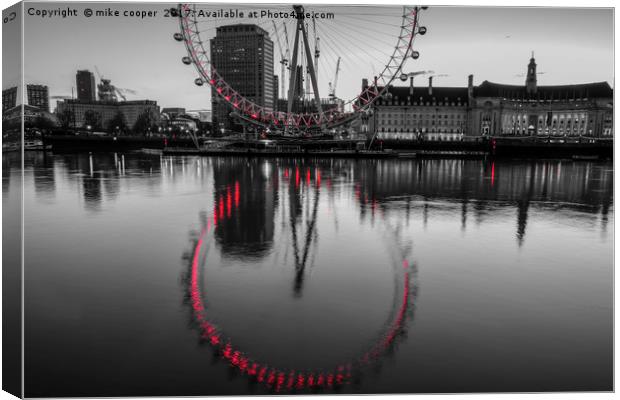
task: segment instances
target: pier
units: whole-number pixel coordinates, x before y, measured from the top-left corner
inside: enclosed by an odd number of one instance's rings
[[[328,138],[314,139],[292,138],[260,139],[244,139],[239,137],[217,138],[201,138],[201,142],[197,143],[188,137],[170,139],[162,137],[60,135],[44,136],[43,141],[46,148],[56,152],[104,151],[129,151],[145,149],[159,150],[168,155],[236,156],[259,157],[315,157],[338,158],[412,158],[416,157],[431,158],[552,158],[579,159],[613,159],[613,140],[585,138],[571,140],[564,138],[502,137],[478,138],[474,140],[452,141],[382,140],[372,142],[361,139],[336,139]]]

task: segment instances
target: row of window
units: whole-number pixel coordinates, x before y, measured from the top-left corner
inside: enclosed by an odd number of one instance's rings
[[[464,122],[456,121],[408,121],[410,122],[404,121],[398,121],[384,120],[380,122],[379,126],[390,125],[423,125],[421,124],[428,125],[443,125],[448,126],[450,125],[459,126],[464,124]]]
[[[422,128],[415,129],[407,128],[403,129],[393,128],[382,128],[378,131],[381,133],[390,133],[394,132],[395,133],[399,132],[410,133],[449,133],[460,134],[465,130],[458,128],[450,128],[428,129],[425,127]]]
[[[569,136],[588,135],[592,135],[592,130],[580,129],[539,129],[535,132],[539,135],[545,136],[550,135],[565,135]],[[513,129],[509,128],[505,128],[502,130],[502,134],[511,134],[524,135],[528,134],[529,130],[524,128]],[[608,132],[611,134],[611,131]]]
[[[391,133],[384,133],[379,133],[378,137],[382,139],[389,139],[406,140],[419,139],[423,136],[425,140],[436,140],[455,141],[461,141],[464,135],[461,133],[440,133],[438,132],[422,133],[397,132]]]
[[[437,118],[438,119],[466,119],[466,114],[412,114],[396,113],[392,114],[391,112],[386,114],[379,114],[379,118],[388,118],[392,117],[399,118],[405,118],[409,117],[412,119],[420,118],[420,119],[424,118],[429,119],[429,118],[433,119]]]
[[[393,106],[443,106],[462,107],[466,106],[466,103],[458,102],[449,102],[445,101],[445,102],[440,101],[440,102],[435,101],[429,102],[430,101],[423,102],[425,101],[415,102],[406,101],[387,100],[383,99],[378,101],[378,105]]]

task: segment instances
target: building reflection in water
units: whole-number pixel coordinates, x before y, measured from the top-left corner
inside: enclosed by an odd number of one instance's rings
[[[154,154],[95,153],[91,154],[55,154],[40,152],[25,152],[24,157],[26,175],[32,174],[36,199],[47,202],[54,198],[59,179],[66,181],[82,196],[84,209],[90,212],[100,212],[102,202],[114,200],[134,184],[148,192],[161,192],[163,183],[187,180],[203,180],[212,173],[214,198],[223,213],[228,212],[231,200],[240,203],[236,219],[222,219],[222,227],[216,230],[216,236],[225,254],[250,257],[261,257],[273,248],[275,215],[281,203],[278,187],[281,179],[288,182],[286,206],[289,212],[296,249],[295,253],[297,269],[303,271],[308,261],[309,248],[317,234],[312,232],[312,203],[320,200],[320,185],[311,187],[304,184],[307,180],[325,179],[328,188],[332,179],[338,181],[336,192],[350,188],[355,195],[372,205],[382,204],[388,211],[392,208],[405,209],[404,217],[408,222],[412,210],[421,209],[424,226],[428,224],[429,216],[449,203],[460,203],[461,229],[465,230],[472,214],[474,223],[479,225],[493,217],[494,212],[515,207],[515,239],[520,246],[526,238],[528,218],[533,209],[573,210],[590,214],[600,214],[602,233],[607,231],[608,215],[613,208],[613,164],[576,161],[497,161],[445,159],[431,160],[291,160],[224,158],[203,159],[197,158],[172,158]],[[9,172],[19,167],[17,154],[6,153],[3,158],[3,191],[7,191],[10,183]],[[308,220],[302,225],[303,201],[310,203]],[[364,218],[371,208],[359,207],[360,217]],[[239,194],[238,187],[252,188]],[[324,177],[314,176],[321,170]]]
[[[192,218],[204,210],[199,216],[201,228],[210,228],[214,246],[223,259],[243,262],[247,265],[258,264],[277,252],[280,258],[289,256],[290,276],[285,274],[286,296],[284,303],[300,304],[310,298],[319,268],[312,269],[316,253],[333,243],[333,237],[326,234],[328,223],[316,224],[322,216],[329,215],[329,227],[345,233],[348,225],[381,227],[385,217],[393,223],[394,237],[389,240],[396,248],[390,255],[404,267],[413,265],[416,255],[407,236],[419,220],[431,231],[435,220],[454,224],[455,229],[470,233],[471,225],[485,227],[509,219],[509,234],[497,229],[511,245],[527,249],[528,239],[541,216],[607,230],[609,220],[613,221],[613,165],[609,163],[558,161],[416,160],[316,160],[173,157],[145,154],[70,154],[28,153],[24,158],[28,201],[36,205],[79,197],[79,207],[88,214],[104,215],[110,204],[128,198],[133,200],[131,209],[157,197],[170,197],[173,204],[183,195],[185,206],[194,207],[186,213]],[[383,343],[389,347],[397,336],[407,328],[400,316],[411,310],[398,302],[409,298],[399,293],[391,321],[397,324],[387,323]],[[5,192],[19,187],[21,175],[13,173],[21,167],[19,158],[7,153],[3,158],[3,188]],[[297,385],[299,374],[291,382],[289,371],[265,370],[263,378],[286,385]],[[221,351],[229,362],[248,367],[235,351],[222,347]],[[197,320],[203,340],[212,341],[217,331]],[[185,227],[189,222],[177,220],[175,213],[166,223]],[[153,220],[141,221],[138,214],[135,219],[149,229]],[[351,248],[363,252],[354,236]],[[309,385],[310,375],[302,375],[304,385]],[[343,256],[337,260],[345,265],[349,260]],[[197,297],[191,299],[192,305],[200,305]],[[262,369],[253,370],[250,364],[251,373],[260,374]],[[443,250],[445,245],[441,242],[436,249]]]
[[[286,195],[281,200],[283,232],[290,232],[294,258],[294,298],[301,298],[310,254],[318,245],[319,228],[317,223],[322,185],[326,185],[328,194],[332,194],[331,173],[326,183],[322,183],[321,165],[311,164],[312,168],[304,163],[289,160],[279,161],[274,173],[258,160],[252,168],[237,160],[232,165],[242,165],[240,169],[232,168],[219,172],[217,164],[213,166],[215,194],[212,210],[199,212],[200,233],[190,232],[192,250],[183,254],[189,270],[182,281],[186,283],[195,328],[199,331],[201,340],[211,345],[217,355],[238,373],[246,376],[253,382],[261,383],[273,392],[328,389],[359,380],[362,369],[379,361],[405,334],[407,319],[413,318],[413,304],[417,291],[415,264],[410,262],[411,250],[410,241],[403,239],[399,223],[395,228],[385,217],[384,210],[372,205],[369,212],[372,219],[381,219],[385,225],[390,257],[386,262],[392,264],[394,298],[381,334],[366,351],[332,368],[289,367],[281,369],[252,357],[252,349],[237,349],[233,339],[226,336],[225,328],[214,323],[206,306],[209,297],[200,276],[206,273],[208,238],[212,232],[223,256],[230,256],[231,248],[239,260],[239,248],[245,248],[245,254],[240,257],[266,257],[273,240],[273,221],[279,201],[261,202],[272,219],[266,225],[262,210],[251,206],[255,191],[268,191],[267,198],[278,199],[278,193]],[[258,221],[264,225],[251,225],[261,234],[250,236],[239,234],[239,224],[244,224],[245,217],[250,225]],[[282,321],[279,325],[272,327],[273,335],[277,335],[287,321]],[[360,209],[365,209],[368,198],[356,198]],[[289,364],[295,365],[295,354],[289,354]],[[257,238],[263,240],[263,246],[257,244]],[[228,234],[225,229],[232,229],[234,234]],[[257,218],[250,211],[262,216]],[[278,237],[283,242],[286,238]]]
[[[289,235],[295,270],[294,295],[301,296],[306,267],[311,263],[313,247],[317,245],[318,233],[315,228],[321,189],[321,180],[320,169],[290,160],[280,160],[277,164],[263,160],[229,159],[231,160],[214,160],[213,165],[214,199],[213,220],[215,228],[215,237],[221,248],[222,255],[241,259],[265,257],[273,248],[276,211],[281,206],[283,215],[288,214],[282,221],[284,231]],[[281,183],[286,186],[280,188]],[[282,194],[285,198],[279,199]]]
[[[53,158],[47,152],[25,152],[24,156],[26,165],[27,164],[31,163],[34,183],[34,190],[36,198],[42,200],[41,201],[54,199],[56,187],[53,164]]]
[[[213,220],[216,225],[215,234],[224,256],[255,258],[263,257],[273,246],[274,234],[274,215],[278,205],[278,181],[277,170],[273,168],[271,164],[266,162],[250,162],[241,158],[233,158],[226,160],[214,160],[212,165],[213,169],[213,191],[214,201]],[[237,211],[231,219],[233,207]]]
[[[565,161],[501,161],[489,162],[474,160],[419,160],[411,162],[370,162],[365,165],[356,162],[356,173],[363,196],[389,206],[401,203],[403,198],[414,198],[423,207],[423,220],[426,227],[430,210],[439,207],[436,202],[461,202],[461,224],[464,231],[468,220],[469,203],[473,203],[473,211],[477,225],[492,217],[494,211],[512,207],[516,208],[516,240],[522,246],[526,233],[527,220],[533,204],[543,209],[571,210],[594,214],[601,213],[602,221],[606,221],[613,201],[613,170],[611,164]],[[607,230],[604,222],[600,228]],[[368,169],[368,164],[374,164],[373,168]]]

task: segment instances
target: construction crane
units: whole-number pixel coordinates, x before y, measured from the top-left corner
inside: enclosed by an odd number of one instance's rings
[[[431,74],[434,74],[434,71],[415,71],[417,72],[408,73],[404,73],[399,76],[400,80],[404,82],[408,79],[410,80],[410,95],[413,95],[413,91],[414,87],[413,83],[414,79],[415,76]]]
[[[278,31],[277,26],[274,20],[272,20],[274,30],[277,40],[278,47],[280,52],[281,74],[280,78],[281,88],[281,94],[280,98],[284,98],[286,96],[285,87],[285,72],[287,68],[288,64],[289,49],[288,48],[288,39],[286,31],[286,25],[283,23],[287,46],[286,53],[283,49]]]
[[[99,97],[99,100],[116,102],[119,96],[123,101],[127,101],[125,93],[133,94],[134,95],[138,93],[135,90],[122,88],[119,88],[111,84],[111,79],[105,79],[100,72],[97,66],[95,65],[95,70],[98,76],[101,83],[97,85]]]
[[[430,78],[428,79],[443,77],[448,77],[451,75],[445,74],[435,74],[428,77]]]
[[[120,88],[113,86],[116,93],[124,100],[122,101],[127,101],[126,98],[125,93],[131,94],[134,95],[138,93],[132,89]]]
[[[336,90],[340,68],[341,57],[338,57],[336,65],[335,76],[334,75],[333,86],[331,81],[330,83],[329,81],[329,97],[332,98],[336,98]]]
[[[97,66],[95,65],[94,67],[100,81],[101,79],[102,81],[103,77],[99,70]]]
[[[514,75],[516,77],[525,77],[526,75],[525,73],[522,73]],[[536,72],[536,75],[540,75],[545,74],[545,72]]]

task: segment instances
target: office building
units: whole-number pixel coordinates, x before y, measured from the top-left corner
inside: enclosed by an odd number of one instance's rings
[[[17,105],[17,87],[11,87],[2,91],[2,107],[3,113],[13,108]]]
[[[44,85],[28,84],[27,87],[27,95],[28,105],[36,107],[44,111],[49,112],[49,92],[48,87]]]
[[[100,122],[100,129],[107,129],[110,121],[120,112],[124,117],[125,123],[129,129],[133,128],[139,116],[144,113],[148,113],[152,119],[153,123],[158,122],[160,117],[160,109],[156,101],[146,100],[125,101],[117,102],[102,102],[98,101],[90,102],[84,102],[77,100],[66,100],[58,102],[56,112],[59,115],[67,111],[72,112],[75,127],[80,128],[86,127],[87,117],[87,113],[93,115],[97,115]]]
[[[78,70],[76,76],[77,98],[80,101],[85,101],[87,102],[96,100],[96,90],[94,74],[87,70]]]
[[[236,25],[221,26],[216,29],[216,35],[210,42],[211,54],[213,67],[217,72],[229,85],[246,98],[270,111],[274,109],[274,100],[277,89],[274,85],[273,62],[273,43],[269,36],[268,32],[256,25],[246,24],[238,24]],[[221,131],[232,129],[235,124],[234,118],[230,116],[232,109],[228,103],[219,98],[218,94],[213,88],[212,93],[212,103],[213,117],[216,128]]]
[[[547,136],[613,138],[613,90],[607,82],[545,86],[539,86],[536,77],[536,64],[533,54],[528,66],[524,85],[508,85],[485,81],[475,87],[473,83],[473,75],[469,75],[467,87],[433,87],[432,76],[426,86],[390,86],[375,103],[372,116],[369,120],[369,133],[385,139],[465,140],[469,137],[508,136]]]

